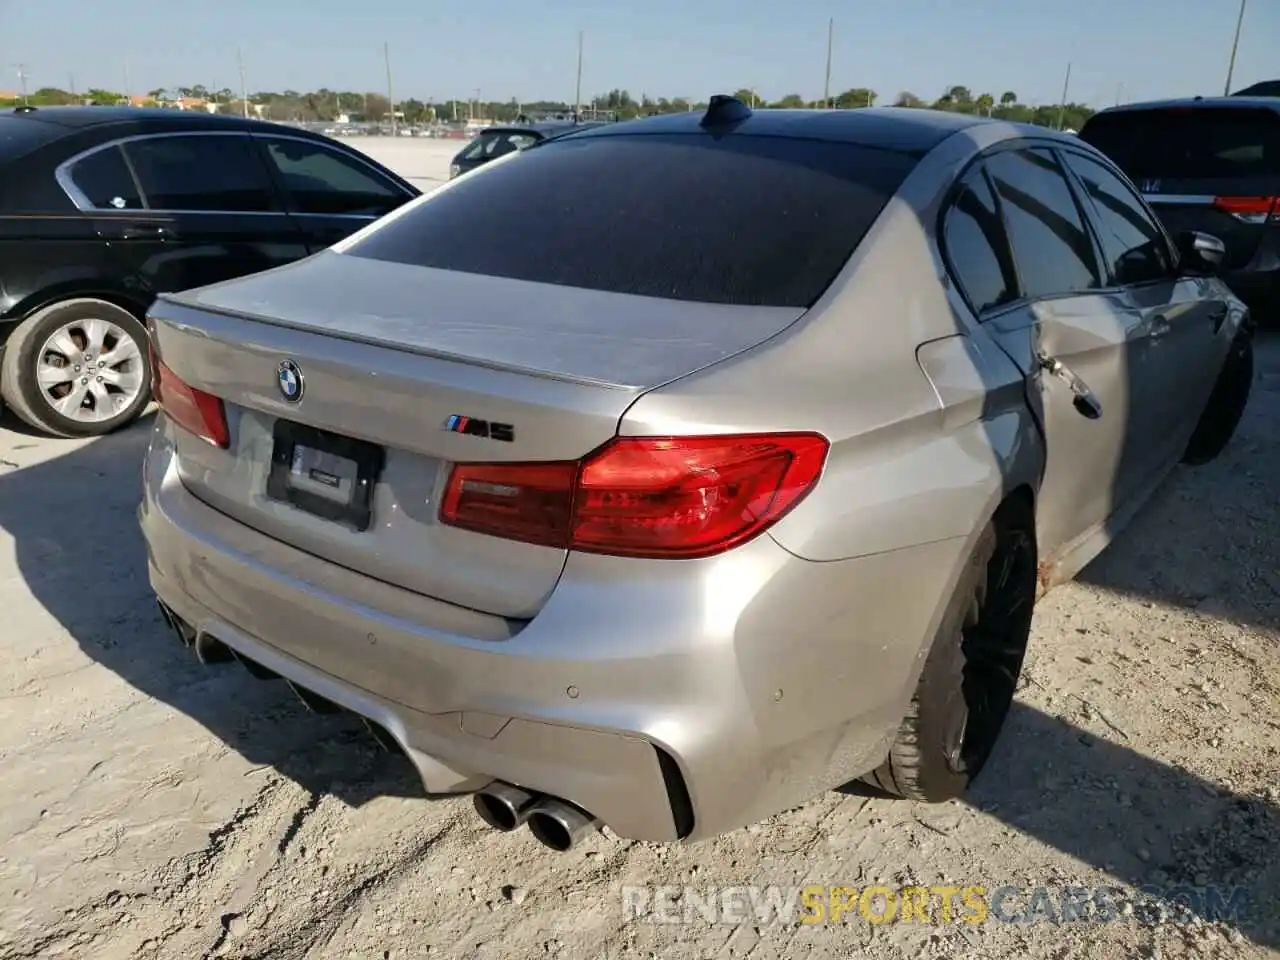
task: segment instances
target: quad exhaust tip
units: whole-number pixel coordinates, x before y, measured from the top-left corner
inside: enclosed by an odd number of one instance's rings
[[[566,852],[573,848],[582,838],[599,828],[599,821],[587,812],[567,802],[553,797],[535,794],[514,785],[499,781],[494,781],[474,794],[473,801],[478,815],[489,826],[503,832],[511,832],[526,824],[533,835],[540,843],[558,852]]]
[[[505,832],[514,831],[526,822],[538,799],[532,794],[514,785],[498,782],[494,782],[476,793],[473,801],[477,813],[484,822],[495,829]]]
[[[539,804],[528,816],[528,826],[534,837],[546,846],[558,852],[568,852],[583,838],[598,828],[599,822],[585,811],[565,802],[552,799]]]

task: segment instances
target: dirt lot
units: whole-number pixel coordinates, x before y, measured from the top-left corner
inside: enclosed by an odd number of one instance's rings
[[[1262,957],[1280,954],[1280,352],[1270,339],[1243,429],[1222,460],[1198,471],[1179,470],[1109,552],[1040,605],[1023,689],[999,751],[967,803],[931,807],[835,792],[756,826],[695,847],[665,847],[594,836],[569,855],[553,855],[524,832],[508,836],[484,829],[465,800],[425,802],[405,760],[381,752],[351,719],[310,716],[281,685],[252,680],[239,666],[201,667],[163,628],[148,591],[134,513],[149,423],[91,444],[38,439],[7,420],[0,429],[0,606],[7,622],[0,662],[0,958],[167,958],[672,957],[970,956],[996,958]],[[1035,923],[869,923],[855,912],[836,924],[709,921],[691,892],[689,923],[659,923],[623,913],[623,886],[852,885],[1016,886],[999,915],[1034,913]],[[1206,922],[1128,903],[1146,884],[1247,893],[1234,920]],[[1066,888],[1118,887],[1116,922],[1058,922]],[[428,179],[444,144],[377,143]]]

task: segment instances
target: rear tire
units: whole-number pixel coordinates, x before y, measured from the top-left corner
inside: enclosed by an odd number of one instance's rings
[[[989,759],[1012,702],[1027,646],[1036,591],[1037,561],[1032,507],[1025,500],[1011,499],[1001,506],[980,537],[957,584],[931,648],[909,708],[886,761],[866,778],[870,784],[897,797],[928,802],[941,802],[960,796]]]
[[[10,336],[0,361],[0,396],[18,417],[33,428],[58,437],[77,438],[98,436],[113,432],[135,421],[151,399],[151,372],[147,331],[131,313],[109,302],[90,298],[79,298],[51,304],[24,320]]]
[[[1234,340],[1207,402],[1182,458],[1184,464],[1198,467],[1216,459],[1226,447],[1234,435],[1248,403],[1254,375],[1254,358],[1252,337],[1249,331],[1240,331]]]

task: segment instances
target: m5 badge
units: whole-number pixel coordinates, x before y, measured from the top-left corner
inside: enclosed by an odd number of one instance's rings
[[[514,427],[510,424],[490,421],[459,415],[450,415],[442,427],[449,432],[459,433],[504,442],[512,442],[514,438]]]

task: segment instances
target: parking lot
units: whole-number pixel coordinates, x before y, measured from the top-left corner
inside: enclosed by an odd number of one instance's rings
[[[0,601],[6,622],[0,660],[0,958],[256,957],[669,957],[706,957],[969,956],[1023,958],[1264,957],[1280,949],[1280,342],[1264,336],[1251,406],[1228,453],[1207,468],[1179,470],[1104,556],[1040,603],[1015,713],[993,760],[966,802],[932,806],[880,799],[852,787],[721,838],[688,847],[633,843],[603,833],[558,856],[523,832],[504,836],[482,826],[468,799],[426,801],[407,761],[382,751],[352,718],[311,716],[282,684],[254,680],[237,665],[202,666],[166,631],[150,593],[135,512],[151,416],[119,434],[89,442],[43,439],[7,418],[0,427]],[[1033,922],[872,923],[854,910],[837,923],[776,923],[763,914],[736,923],[673,907],[663,917],[627,915],[622,888],[807,886],[1013,886],[1002,915]],[[443,179],[459,141],[350,140],[423,188]],[[1156,916],[1123,902],[1145,885],[1211,890],[1239,907],[1231,918]],[[1120,887],[1113,921],[1073,922],[1061,899],[1072,888]]]

